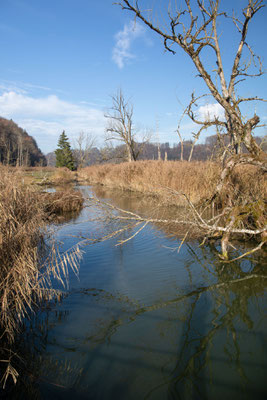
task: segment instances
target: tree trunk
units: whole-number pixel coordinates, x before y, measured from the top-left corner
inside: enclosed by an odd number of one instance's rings
[[[127,162],[132,162],[132,158],[131,149],[129,145],[126,146],[127,152]]]

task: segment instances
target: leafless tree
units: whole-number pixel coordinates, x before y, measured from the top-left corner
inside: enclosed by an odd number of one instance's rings
[[[18,135],[17,150],[18,154],[17,155],[17,166],[22,166],[23,164],[23,139],[21,134]]]
[[[85,166],[89,160],[90,152],[94,146],[96,142],[96,140],[94,136],[90,133],[86,133],[82,131],[81,130],[78,137],[75,142],[75,147],[74,151],[77,164],[77,167],[81,168]]]
[[[123,142],[126,148],[126,160],[129,162],[137,160],[144,147],[145,143],[147,143],[149,139],[148,137],[143,138],[142,143],[137,143],[136,138],[136,133],[133,124],[133,107],[131,103],[124,97],[122,90],[119,90],[116,94],[112,96],[112,106],[110,112],[105,114],[105,116],[108,120],[108,124],[106,129],[107,133],[107,140],[114,140],[118,141]]]
[[[9,165],[11,161],[12,148],[10,139],[7,133],[5,132],[3,132],[0,138],[0,162],[2,162],[4,164]]]
[[[211,201],[217,198],[226,188],[227,180],[236,166],[242,164],[249,164],[256,165],[266,172],[267,168],[267,156],[253,138],[253,130],[260,125],[260,117],[254,113],[248,117],[242,113],[242,105],[257,101],[266,101],[258,96],[244,97],[238,95],[238,84],[245,81],[251,77],[260,77],[263,73],[261,58],[256,55],[247,41],[248,30],[251,22],[264,6],[263,0],[247,0],[243,2],[244,8],[229,14],[224,6],[226,4],[219,0],[184,0],[179,3],[185,4],[179,8],[176,2],[173,7],[171,0],[166,10],[166,21],[160,9],[161,17],[154,21],[151,8],[147,7],[148,1],[128,0],[122,0],[117,3],[124,9],[134,13],[135,18],[139,19],[163,39],[165,50],[175,55],[175,46],[184,51],[189,57],[195,66],[199,76],[204,82],[208,90],[206,94],[196,97],[193,93],[186,112],[192,121],[199,126],[199,131],[195,134],[197,138],[202,131],[211,127],[220,127],[221,134],[227,134],[230,139],[230,145],[227,150],[228,156],[224,163],[220,180]],[[232,22],[239,36],[229,73],[223,60],[221,48],[219,41],[223,40],[219,31],[219,25],[222,19],[226,22]],[[238,197],[233,198],[232,194],[228,192],[228,202],[225,206],[229,211],[227,218],[227,226],[223,229],[222,246],[222,253],[226,258],[229,237],[240,216]],[[202,120],[196,110],[197,102],[207,96],[211,96],[222,108],[224,112],[224,117],[207,117]],[[241,154],[241,144],[247,149],[248,154]],[[145,8],[141,9],[141,2]],[[211,59],[215,60],[212,66]]]
[[[152,21],[150,17],[146,16],[146,12],[141,10],[138,1],[123,0],[119,3],[123,9],[130,10],[150,28],[163,38],[165,49],[174,54],[173,46],[177,45],[191,58],[200,76],[206,84],[212,97],[223,107],[225,114],[225,121],[217,118],[200,121],[193,111],[193,106],[200,97],[196,98],[193,94],[188,110],[188,114],[195,123],[205,127],[214,126],[223,126],[231,137],[233,147],[237,155],[240,151],[240,144],[244,143],[250,154],[255,157],[263,156],[262,151],[252,136],[252,131],[260,122],[259,116],[255,115],[246,120],[241,112],[240,105],[245,102],[258,101],[264,100],[256,96],[246,98],[237,96],[237,84],[249,77],[255,77],[263,74],[261,59],[255,54],[247,42],[247,34],[249,25],[252,19],[264,6],[263,0],[247,0],[245,8],[237,15],[229,15],[224,11],[220,11],[220,0],[184,0],[184,9],[172,11],[171,6],[168,7],[169,28],[168,32]],[[233,61],[230,77],[227,81],[219,44],[218,21],[222,18],[231,19],[240,34],[240,38]],[[215,77],[210,70],[210,60],[202,55],[204,50],[210,50],[215,58]],[[249,54],[250,58],[247,62],[242,59]]]

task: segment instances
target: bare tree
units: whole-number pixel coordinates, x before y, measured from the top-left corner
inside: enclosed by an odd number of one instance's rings
[[[5,132],[3,132],[0,138],[0,162],[4,164],[9,165],[11,161],[12,157],[11,158],[12,152],[12,150],[11,141],[8,134]]]
[[[76,166],[81,168],[85,166],[89,160],[90,152],[94,146],[96,142],[96,140],[91,133],[87,133],[87,135],[85,132],[81,131],[78,137],[75,142],[75,147],[74,152],[77,164],[78,165]]]
[[[227,134],[230,139],[230,145],[227,151],[228,157],[224,164],[220,180],[211,201],[217,198],[227,187],[227,180],[237,165],[246,164],[256,165],[264,171],[267,170],[267,156],[254,139],[252,135],[254,128],[259,127],[260,120],[259,116],[253,113],[248,117],[242,113],[242,105],[257,101],[266,101],[258,96],[244,97],[237,94],[238,84],[251,77],[260,77],[263,73],[261,59],[256,55],[247,41],[248,30],[252,20],[255,16],[264,6],[263,0],[244,0],[245,7],[236,11],[230,15],[223,6],[226,3],[219,0],[187,0],[181,1],[184,5],[179,10],[177,2],[173,8],[170,0],[166,13],[168,21],[161,19],[162,25],[151,18],[152,12],[147,6],[142,11],[139,0],[122,0],[117,3],[124,9],[134,13],[135,17],[139,19],[162,38],[166,51],[175,54],[175,46],[183,50],[189,57],[195,66],[199,76],[206,85],[209,93],[196,97],[193,93],[187,109],[187,114],[195,124],[199,125],[199,130],[195,137],[199,136],[202,131],[211,127],[220,127],[221,134]],[[218,27],[222,19],[233,23],[233,28],[237,30],[239,37],[230,68],[231,72],[227,75],[228,66],[224,65],[219,39],[222,40]],[[227,250],[230,234],[240,218],[240,213],[238,195],[228,191],[227,195],[228,203],[225,205],[229,212],[226,218],[227,222],[226,230],[223,234],[222,241],[222,252],[227,258]],[[199,100],[206,96],[211,96],[222,108],[224,112],[224,118],[212,117],[201,119],[195,108]],[[243,143],[249,154],[241,154],[241,147]],[[215,64],[210,63],[212,58]]]
[[[255,157],[264,155],[252,136],[252,131],[260,122],[260,117],[256,115],[246,120],[240,109],[240,103],[263,100],[256,96],[246,98],[238,96],[236,92],[237,84],[249,77],[255,77],[263,74],[261,60],[253,51],[246,41],[249,24],[254,16],[264,7],[263,0],[246,0],[246,6],[239,15],[229,16],[226,12],[219,9],[220,1],[216,0],[184,0],[185,5],[183,9],[173,11],[168,7],[169,32],[152,22],[145,12],[140,10],[138,1],[123,0],[119,3],[123,9],[130,10],[150,28],[163,38],[165,49],[175,55],[172,46],[177,45],[190,57],[213,98],[223,107],[225,114],[225,120],[213,119],[203,121],[198,119],[192,109],[198,99],[193,96],[188,109],[188,116],[196,123],[206,127],[219,125],[224,127],[230,136],[235,153],[240,153],[240,144],[244,143],[250,154]],[[227,82],[221,54],[221,49],[219,44],[218,23],[219,18],[231,18],[240,35],[236,53],[233,59],[231,74]],[[210,58],[202,59],[203,49],[212,51],[215,61],[215,77],[210,70]],[[250,58],[247,62],[243,60],[244,47],[248,50],[244,56],[249,52]],[[220,85],[215,84],[218,80]]]
[[[21,134],[18,135],[17,150],[18,151],[17,158],[17,166],[22,166],[23,164],[23,139]]]
[[[112,140],[121,141],[125,145],[126,151],[126,158],[128,162],[135,161],[137,160],[144,147],[145,143],[147,143],[149,139],[148,137],[143,138],[142,143],[138,143],[136,140],[136,133],[133,124],[133,106],[125,98],[121,90],[119,90],[116,95],[112,95],[112,107],[110,112],[105,115],[108,120],[108,124],[106,129],[107,133],[107,140]]]

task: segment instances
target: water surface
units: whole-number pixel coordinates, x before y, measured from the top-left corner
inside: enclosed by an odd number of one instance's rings
[[[70,274],[68,295],[49,311],[43,322],[45,332],[34,363],[34,398],[47,399],[135,399],[257,399],[266,398],[266,321],[264,311],[266,300],[266,272],[262,256],[224,265],[216,254],[217,249],[211,244],[200,247],[198,239],[185,241],[178,254],[179,232],[170,237],[168,232],[160,226],[149,225],[130,241],[121,246],[115,246],[118,240],[114,239],[85,246],[78,279],[74,274]],[[78,237],[99,237],[119,226],[113,222],[88,221],[102,212],[93,207],[84,209],[78,217],[60,226],[56,236],[62,243],[62,252],[78,242]],[[112,202],[120,207],[139,212],[146,209],[148,213],[164,213],[162,209],[155,209],[155,202],[148,203],[132,194],[125,194],[83,187],[83,191],[90,195],[92,189],[98,197]],[[125,236],[133,234],[130,229]]]

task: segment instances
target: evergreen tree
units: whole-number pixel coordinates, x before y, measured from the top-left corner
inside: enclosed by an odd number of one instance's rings
[[[66,167],[71,170],[75,169],[73,156],[67,135],[66,136],[65,131],[63,131],[59,138],[58,144],[58,148],[55,152],[56,156],[56,167]]]

